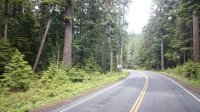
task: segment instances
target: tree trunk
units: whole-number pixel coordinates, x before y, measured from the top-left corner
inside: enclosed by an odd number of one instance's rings
[[[7,40],[8,28],[8,0],[5,0],[5,4],[4,13],[4,28],[3,32],[4,40],[5,42]]]
[[[57,59],[57,69],[59,67],[59,63],[60,55],[60,45],[58,46]]]
[[[184,64],[186,61],[186,51],[184,51],[184,52],[183,56],[184,54],[183,59]]]
[[[42,39],[38,53],[33,67],[33,71],[35,72],[38,64],[41,53],[46,39],[48,32],[52,19],[51,16],[48,21],[48,23],[44,34]]]
[[[72,0],[66,0],[66,8],[65,23],[65,28],[64,47],[63,58],[63,62],[64,66],[70,66],[72,62]]]
[[[199,62],[200,60],[200,47],[199,40],[200,42],[199,37],[199,23],[198,19],[197,10],[195,10],[197,9],[193,10],[193,61],[195,62]]]
[[[80,23],[80,38],[82,38],[83,30],[82,32],[83,27],[82,29],[83,25],[82,18],[82,13],[81,11]]]
[[[104,37],[102,37],[102,70],[105,71],[106,69],[106,48],[107,50],[106,38]]]
[[[117,67],[116,65],[116,70],[119,70],[117,66],[119,65],[119,55],[118,57],[119,53],[117,53],[116,56],[116,61]]]
[[[112,74],[113,68],[113,51],[112,42],[109,44],[111,44],[110,55],[110,74]]]
[[[161,39],[161,70],[164,70],[164,50],[163,39]]]
[[[121,71],[123,67],[123,65],[122,67],[123,63],[123,35],[122,37],[121,44],[120,55],[120,59]]]

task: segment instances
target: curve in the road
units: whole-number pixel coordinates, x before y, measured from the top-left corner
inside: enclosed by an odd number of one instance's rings
[[[100,91],[95,92],[89,95],[76,100],[72,102],[67,104],[63,104],[59,106],[49,110],[49,112],[200,112],[200,99],[199,101],[200,96],[194,92],[186,89],[178,83],[169,78],[162,75],[158,73],[147,71],[137,71],[129,70],[130,76],[120,82],[115,84]]]
[[[160,75],[166,78],[171,81],[177,85],[190,95],[200,103],[200,99],[198,98],[190,92],[185,88],[173,80],[163,75]]]
[[[131,110],[129,111],[132,112],[137,112],[141,104],[143,99],[148,87],[148,76],[145,74],[141,72],[141,74],[143,74],[145,78],[145,81],[144,86],[136,101],[133,106]]]

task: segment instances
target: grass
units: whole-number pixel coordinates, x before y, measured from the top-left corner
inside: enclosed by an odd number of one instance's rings
[[[195,80],[190,78],[183,77],[182,75],[178,74],[177,74],[172,70],[165,70],[164,72],[160,72],[163,74],[170,77],[174,78],[183,82],[188,85],[190,85],[195,87],[200,88],[200,81],[199,80]]]
[[[51,85],[45,85],[40,81],[33,81],[29,90],[25,92],[14,92],[16,93],[6,91],[6,90],[1,88],[0,97],[0,112],[25,112],[31,109],[35,109],[40,107],[44,105],[59,101],[63,99],[66,99],[84,92],[88,91],[106,84],[108,84],[126,77],[127,73],[124,73],[119,76],[119,74],[115,73],[111,75],[106,74],[98,75],[88,75],[84,77],[84,81],[82,82],[78,82],[74,83],[69,81],[67,81],[64,83],[55,82],[50,84]]]

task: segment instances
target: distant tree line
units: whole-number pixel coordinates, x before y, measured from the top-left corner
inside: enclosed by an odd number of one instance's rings
[[[132,58],[128,59],[133,61],[131,66],[140,66],[149,69],[153,69],[162,70],[168,68],[172,68],[185,63],[190,60],[193,60],[193,62],[199,62],[200,60],[199,28],[200,2],[199,0],[153,0],[152,10],[150,19],[148,24],[144,27],[142,35],[138,38],[133,39],[133,44],[139,42],[140,44],[136,47],[130,43],[129,50],[131,45],[133,49],[129,51],[129,55],[132,55]],[[135,37],[132,34],[131,37]]]

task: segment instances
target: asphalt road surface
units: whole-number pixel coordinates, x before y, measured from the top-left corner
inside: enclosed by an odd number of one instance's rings
[[[157,73],[150,72],[134,71],[130,70],[131,75],[129,77],[115,84],[101,90],[79,99],[69,104],[63,105],[49,112],[200,112],[200,95],[192,91],[186,89],[175,81]]]

